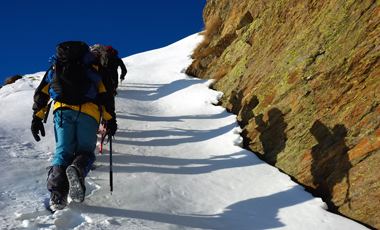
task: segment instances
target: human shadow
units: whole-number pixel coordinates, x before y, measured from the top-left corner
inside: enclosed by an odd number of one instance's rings
[[[114,172],[119,173],[148,173],[146,172],[163,174],[184,175],[196,175],[205,174],[224,169],[240,168],[263,164],[263,162],[252,158],[249,152],[242,150],[242,151],[227,155],[219,156],[215,156],[210,158],[200,159],[172,158],[173,157],[146,156],[137,156],[133,155],[127,156],[123,156],[119,155],[113,156],[113,160],[118,163],[113,166]]]
[[[154,101],[186,88],[192,86],[190,85],[199,84],[205,82],[205,80],[193,79],[181,79],[171,82],[167,84],[137,84],[129,83],[125,85],[126,89],[118,89],[124,91],[123,93],[118,95],[118,97],[122,98],[135,100],[140,101]]]
[[[310,130],[312,134],[318,142],[318,144],[312,147],[311,155],[312,155],[311,173],[314,179],[314,185],[316,188],[313,195],[326,199],[326,201],[333,210],[336,208],[331,201],[334,186],[339,183],[346,177],[348,188],[346,192],[346,197],[345,201],[350,203],[349,198],[350,183],[349,172],[352,166],[347,153],[349,149],[345,143],[345,138],[347,135],[347,131],[344,125],[340,124],[334,126],[331,131],[320,120],[315,121]]]
[[[285,131],[288,125],[284,120],[284,115],[278,108],[274,108],[268,111],[268,121],[264,123],[263,119],[264,115],[262,114],[255,116],[255,121],[257,126],[256,130],[261,133],[260,134],[259,138],[262,144],[264,152],[262,156],[263,160],[272,165],[275,165],[277,161],[277,157],[279,153],[283,151],[286,145],[287,137]]]
[[[181,122],[187,119],[210,119],[208,120],[222,118],[229,116],[228,112],[224,111],[220,113],[208,115],[197,115],[177,116],[166,116],[168,117],[162,116],[155,116],[149,115],[143,114],[145,115],[134,113],[128,113],[127,115],[119,114],[117,116],[118,119],[123,119],[139,121],[152,122]]]
[[[152,130],[130,131],[127,132],[119,131],[117,136],[120,137],[113,142],[127,145],[148,146],[173,146],[178,145],[184,143],[188,143],[199,142],[211,139],[224,134],[237,127],[235,122],[219,128],[214,129],[202,130],[196,130],[176,128],[172,128],[156,130]],[[122,140],[121,138],[129,138],[129,140]],[[141,140],[134,140],[137,138],[141,138]],[[153,140],[146,140],[149,139],[154,138]]]
[[[152,172],[170,174],[201,174],[225,168],[234,167],[242,167],[257,164],[257,161],[251,161],[245,149],[240,152],[231,154],[231,155],[216,156],[208,159],[187,159],[181,158],[181,153],[174,152],[170,155],[176,156],[178,153],[178,158],[161,157],[157,156],[131,155],[121,155],[113,154],[113,160],[118,163],[114,167],[115,171],[132,173],[145,172]],[[230,121],[230,123],[214,129],[192,129],[173,127],[164,128],[152,130],[119,130],[117,134],[117,138],[113,140],[113,144],[119,144],[122,146],[136,146],[137,148],[152,147],[156,148],[203,142],[212,139],[230,132],[238,127],[236,121]],[[174,122],[182,122],[183,119],[215,119],[227,117],[231,115],[225,111],[216,114],[201,116],[187,116],[161,117],[132,114],[118,116],[119,119],[133,119],[153,122],[157,121]],[[97,159],[98,163],[102,161],[103,157],[99,156]],[[246,161],[237,160],[233,160],[244,157]],[[167,151],[176,151],[167,147]],[[175,166],[173,167],[164,167],[166,166]],[[135,164],[142,164],[143,166]]]
[[[78,209],[82,212],[105,215],[111,217],[131,218],[143,220],[152,221],[159,223],[176,225],[180,227],[185,227],[201,229],[219,229],[223,230],[238,229],[257,230],[272,229],[286,226],[278,216],[278,211],[284,208],[293,206],[307,201],[313,198],[311,195],[303,191],[302,187],[295,186],[290,189],[269,195],[245,200],[232,204],[227,207],[220,213],[206,215],[187,213],[178,214],[133,210],[94,206],[89,205],[83,206],[74,204],[71,208]]]

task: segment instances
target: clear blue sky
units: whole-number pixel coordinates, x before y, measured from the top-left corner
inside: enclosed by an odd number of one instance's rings
[[[104,1],[96,0],[87,1],[83,0],[67,0],[63,1],[49,0],[5,0],[0,2],[0,43],[1,47],[0,62],[0,85],[4,84],[6,78],[17,74],[22,75],[48,70],[49,66],[48,58],[55,53],[56,44],[70,40],[80,40],[85,42],[90,46],[97,43],[107,45],[111,45],[119,51],[119,56],[123,57],[166,46],[190,35],[201,31],[204,27],[202,12],[207,0],[108,0]]]

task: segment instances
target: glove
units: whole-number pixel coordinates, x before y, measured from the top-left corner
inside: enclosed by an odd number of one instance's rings
[[[112,120],[108,120],[106,126],[107,127],[106,130],[106,134],[111,135],[109,136],[114,136],[116,132],[117,128],[117,126],[116,119],[110,119]]]
[[[43,137],[45,136],[45,132],[43,124],[41,119],[37,117],[36,117],[34,118],[33,118],[31,126],[31,131],[33,135],[33,136],[37,142],[40,141],[39,132]]]

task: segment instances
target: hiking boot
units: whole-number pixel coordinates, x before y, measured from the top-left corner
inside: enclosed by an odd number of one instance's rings
[[[52,191],[51,194],[51,198],[49,202],[49,205],[52,212],[56,212],[55,211],[64,209],[67,205],[67,192],[63,191]]]
[[[71,165],[67,167],[66,172],[67,177],[69,182],[69,194],[72,200],[77,203],[80,203],[84,201],[86,188],[85,187],[84,179],[82,171],[75,166]]]

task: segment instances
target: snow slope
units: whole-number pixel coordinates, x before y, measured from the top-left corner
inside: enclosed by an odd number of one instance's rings
[[[0,91],[0,211],[0,229],[174,229],[287,229],[291,230],[320,229],[367,229],[358,223],[326,211],[326,205],[319,199],[313,197],[275,168],[259,160],[254,154],[239,147],[241,139],[235,115],[227,113],[222,107],[214,106],[222,94],[208,88],[210,81],[195,79],[187,76],[184,71],[191,62],[190,53],[203,38],[195,34],[167,47],[131,56],[123,59],[128,69],[126,79],[120,86],[116,102],[119,129],[113,142],[114,193],[110,193],[109,178],[109,144],[104,146],[105,152],[101,155],[97,153],[96,169],[90,172],[86,180],[87,196],[83,204],[70,203],[67,209],[51,214],[44,209],[43,202],[50,197],[46,189],[47,172],[45,167],[50,165],[55,147],[51,114],[45,127],[46,135],[39,143],[35,142],[29,130],[32,112],[33,92],[45,72],[27,75],[14,84],[3,87]]]

